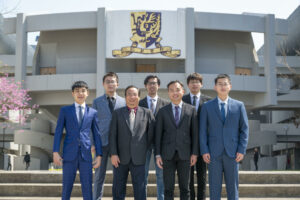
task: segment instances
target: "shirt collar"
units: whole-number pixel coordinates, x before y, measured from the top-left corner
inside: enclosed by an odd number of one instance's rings
[[[82,105],[81,105],[76,102],[75,101],[75,106],[76,108],[80,106],[85,109],[86,105],[85,101]]]
[[[218,100],[218,104],[223,103],[225,103],[226,106],[228,103],[228,101],[229,97],[226,98],[225,101],[223,101],[218,97],[217,96]]]
[[[158,95],[157,95],[153,98],[148,95],[147,96],[147,100],[150,101],[151,99],[155,99],[156,102],[158,99]]]
[[[175,106],[179,106],[180,110],[182,107],[183,101],[182,101],[177,105],[176,105],[172,103],[172,108],[175,109]]]
[[[132,108],[130,108],[127,106],[126,106],[130,114]],[[133,108],[135,113],[136,114],[138,107],[134,107],[136,108]]]
[[[191,93],[190,92],[190,96],[193,100],[193,96],[197,96],[198,99],[200,99],[201,93],[200,91],[199,93],[195,95]]]
[[[115,99],[116,99],[116,95],[117,96],[115,92],[114,95],[115,96],[111,96]],[[110,98],[110,96],[109,96],[106,94],[105,93],[106,98]]]

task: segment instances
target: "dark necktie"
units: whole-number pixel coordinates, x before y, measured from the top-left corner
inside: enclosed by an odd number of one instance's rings
[[[225,111],[225,106],[224,108],[225,104],[226,103],[221,103],[221,115],[223,123],[224,123],[226,118]]]
[[[197,96],[194,95],[193,97],[193,101],[192,105],[196,107]]]
[[[108,97],[109,108],[111,113],[113,112],[114,108],[114,97]]]
[[[179,106],[175,106],[175,122],[177,127],[179,124],[180,119],[179,116]]]
[[[79,122],[79,126],[81,126],[83,118],[82,106],[77,107],[79,108],[79,120],[78,118]]]

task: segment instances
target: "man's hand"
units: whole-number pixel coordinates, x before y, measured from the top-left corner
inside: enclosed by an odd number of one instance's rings
[[[118,168],[120,161],[119,157],[117,156],[119,155],[112,155],[111,157],[111,161],[112,165],[116,168]]]
[[[205,163],[209,164],[210,162],[210,154],[208,153],[204,154],[202,156]]]
[[[58,152],[53,152],[53,161],[56,166],[62,166],[62,160],[63,160],[59,154]]]
[[[93,153],[97,152],[95,150],[95,146],[93,144],[91,147],[91,152]]]
[[[101,156],[97,156],[94,162],[93,163],[93,168],[95,168],[95,169],[99,167],[100,167],[101,163]]]
[[[163,169],[163,162],[161,157],[157,157],[156,159],[156,163],[160,169]]]
[[[190,162],[190,166],[194,166],[196,164],[197,160],[197,155],[191,155]]]
[[[244,156],[243,154],[239,153],[237,153],[236,156],[236,162],[239,162],[243,160]]]

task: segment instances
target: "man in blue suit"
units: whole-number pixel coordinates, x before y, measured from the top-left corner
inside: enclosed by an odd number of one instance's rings
[[[97,168],[100,166],[102,153],[101,145],[101,141],[98,124],[99,124],[97,115],[97,111],[92,108],[90,108],[86,105],[85,101],[88,96],[88,85],[82,81],[77,81],[72,86],[72,94],[76,103],[69,106],[62,107],[59,114],[54,138],[53,151],[53,163],[59,166],[63,165],[63,183],[62,200],[69,200],[70,198],[77,170],[79,168],[83,199],[86,200],[92,200],[92,167]],[[96,153],[96,158],[94,163],[92,163],[91,146],[90,132],[92,131]],[[63,149],[63,160],[59,155],[61,139],[62,138],[64,127],[66,131]]]
[[[125,106],[126,104],[125,99],[117,95],[116,91],[119,85],[118,81],[118,77],[116,73],[112,72],[109,72],[103,76],[103,85],[105,92],[105,94],[97,98],[93,102],[93,108],[98,111],[99,125],[101,136],[103,156],[102,157],[102,163],[100,167],[95,170],[94,187],[93,200],[101,200],[103,195],[103,191],[108,159],[109,155],[109,128],[112,117],[112,112],[115,110]]]
[[[229,200],[238,200],[238,163],[244,158],[248,141],[248,136],[249,132],[247,115],[245,107],[243,103],[229,97],[229,93],[232,87],[230,77],[225,74],[220,74],[215,79],[215,89],[217,93],[217,97],[214,99],[205,103],[202,107],[200,118],[200,150],[204,161],[208,164],[209,174],[210,196],[210,200],[220,200],[221,196],[223,173],[224,172],[226,186],[227,196]]]

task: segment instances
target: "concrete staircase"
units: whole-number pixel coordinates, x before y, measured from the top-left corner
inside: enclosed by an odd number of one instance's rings
[[[53,199],[61,195],[62,186],[61,182],[62,180],[62,176],[61,172],[51,171],[13,171],[15,172],[0,171],[0,200],[5,199],[20,199],[26,197],[41,197],[40,200],[44,197],[53,197]],[[269,172],[255,172],[241,171],[240,174],[240,188],[239,186],[240,197],[257,199],[262,198],[268,198],[275,199],[275,197],[283,199],[291,198],[300,199],[300,172],[293,171],[287,172],[283,171]],[[149,176],[148,193],[148,197],[156,197],[156,188],[154,171],[151,171]],[[104,189],[104,197],[112,197],[112,173],[110,170],[107,174],[106,183]],[[79,177],[77,177],[76,182],[73,188],[72,197],[81,197],[81,190],[79,181]],[[127,197],[133,197],[133,189],[131,184],[130,175],[129,178],[129,183],[127,186]],[[178,185],[176,185],[175,193],[178,198],[179,192]],[[226,196],[225,185],[223,185],[223,195]],[[208,191],[208,184],[207,189]]]

